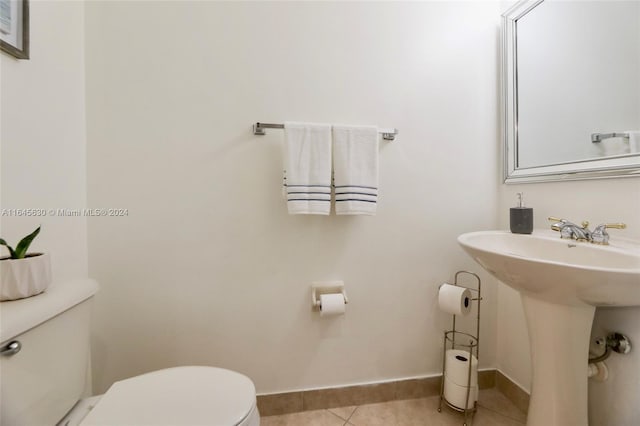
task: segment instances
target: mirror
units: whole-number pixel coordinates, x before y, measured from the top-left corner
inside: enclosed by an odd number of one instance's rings
[[[502,98],[505,151],[505,183],[511,183],[635,176],[640,176],[640,1],[586,1],[522,0],[502,15]]]

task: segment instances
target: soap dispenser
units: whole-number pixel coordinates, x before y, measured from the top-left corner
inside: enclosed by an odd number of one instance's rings
[[[518,206],[516,207],[510,208],[510,229],[512,233],[523,234],[531,234],[533,230],[533,209],[524,206],[524,202],[523,193],[518,193]]]

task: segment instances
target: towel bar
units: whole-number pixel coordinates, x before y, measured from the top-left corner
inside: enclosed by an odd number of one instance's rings
[[[606,133],[608,134],[600,133],[592,133],[591,135],[591,139],[592,143],[599,143],[603,140],[606,139],[619,137],[629,139],[630,137],[629,133],[622,133],[615,132],[611,133]]]
[[[260,122],[256,122],[253,126],[253,131],[254,135],[264,135],[266,134],[264,129],[268,128],[277,129],[284,129],[284,124],[264,123]],[[378,133],[382,134],[382,138],[385,140],[391,141],[395,140],[395,136],[398,134],[398,129],[392,128],[385,128],[381,129],[378,129]]]

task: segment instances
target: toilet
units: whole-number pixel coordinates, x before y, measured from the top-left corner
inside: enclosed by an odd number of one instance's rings
[[[91,301],[99,286],[94,280],[86,279],[53,284],[45,293],[25,299],[1,303],[0,309],[0,386],[0,423],[4,426],[35,425],[82,426],[166,425],[177,426],[260,426],[254,383],[247,377],[231,370],[207,366],[183,366],[159,370],[115,382],[104,395],[91,396],[90,330],[89,325]]]

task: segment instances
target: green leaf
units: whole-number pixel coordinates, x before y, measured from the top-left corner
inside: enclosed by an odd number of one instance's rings
[[[12,247],[7,244],[5,240],[0,238],[0,245],[3,245],[8,248],[9,252],[10,252],[10,256],[11,258],[15,258],[15,252]]]
[[[28,248],[35,237],[39,234],[40,230],[40,225],[34,232],[25,237],[20,241],[16,247],[15,252],[15,258],[20,259],[24,258],[27,252]]]

